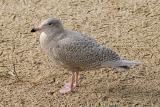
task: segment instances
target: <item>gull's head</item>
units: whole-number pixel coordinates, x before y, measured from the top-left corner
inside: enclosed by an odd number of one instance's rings
[[[60,20],[55,18],[49,18],[45,20],[37,27],[35,27],[30,31],[33,32],[39,31],[42,32],[50,32],[51,30],[51,32],[55,31],[59,31],[64,29],[63,28],[62,24]]]

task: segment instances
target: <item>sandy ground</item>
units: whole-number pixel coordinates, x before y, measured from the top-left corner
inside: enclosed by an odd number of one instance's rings
[[[0,107],[160,107],[160,28],[160,0],[0,0]],[[69,29],[73,29],[89,35],[105,45],[113,49],[123,57],[131,60],[135,59],[144,62],[143,66],[136,67],[125,72],[109,69],[105,69],[81,72],[82,78],[79,85],[80,85],[76,92],[64,95],[59,95],[59,90],[70,75],[67,70],[58,67],[51,63],[41,51],[39,43],[39,34],[31,34],[30,31],[32,27],[38,25],[41,21],[48,17],[55,17],[61,19],[63,22],[65,27]],[[16,72],[18,76],[17,79]]]

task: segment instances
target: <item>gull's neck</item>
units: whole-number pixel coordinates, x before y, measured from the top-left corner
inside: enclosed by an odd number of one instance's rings
[[[49,46],[53,46],[54,43],[55,45],[57,41],[58,41],[65,36],[63,32],[64,32],[64,29],[53,29],[51,30],[47,30],[41,33],[40,37],[40,41],[41,47],[44,51],[45,50],[49,48]]]

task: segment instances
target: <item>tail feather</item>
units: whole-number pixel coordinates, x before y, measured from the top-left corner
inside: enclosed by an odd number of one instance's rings
[[[121,60],[117,62],[117,67],[124,68],[125,69],[129,69],[130,67],[142,64],[142,63],[138,61],[133,61],[125,60]]]
[[[120,60],[121,64],[124,65],[133,66],[142,64],[142,62],[136,61],[123,60]]]
[[[130,67],[128,66],[119,66],[119,68],[126,69],[130,69]]]
[[[130,67],[142,64],[141,62],[137,61],[121,60],[117,60],[119,61],[111,61],[113,62],[110,61],[103,63],[103,67],[109,67],[118,68],[129,69]]]

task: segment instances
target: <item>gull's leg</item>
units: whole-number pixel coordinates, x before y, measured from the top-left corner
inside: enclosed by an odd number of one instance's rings
[[[74,91],[75,86],[74,82],[75,84],[75,72],[72,72],[71,81],[71,82],[65,84],[62,88],[61,90],[60,88],[60,93],[63,94],[73,91]]]
[[[75,86],[74,84],[75,82],[75,73],[73,71],[72,74],[71,84],[70,88],[71,86],[71,91],[73,91]]]
[[[77,72],[79,71],[75,72],[75,88],[77,86],[79,78],[79,72]]]

